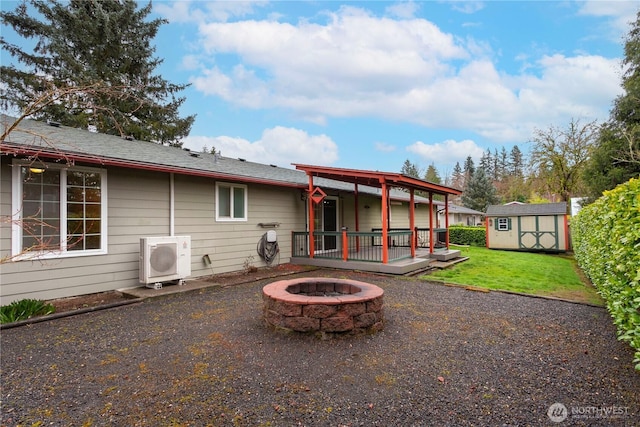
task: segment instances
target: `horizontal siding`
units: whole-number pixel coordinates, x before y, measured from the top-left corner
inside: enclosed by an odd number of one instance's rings
[[[519,235],[521,231],[534,231],[555,232],[555,216],[538,216],[536,225],[536,216],[523,216],[519,218],[522,229],[518,229],[518,217],[511,217],[512,229],[508,231],[499,231],[495,230],[495,225],[496,217],[491,219],[492,223],[488,228],[489,248],[496,249],[520,249],[519,242]],[[567,243],[564,217],[561,215],[557,217],[557,233],[559,250],[567,250]],[[555,242],[554,238],[549,235],[544,235],[541,239],[540,243],[546,247],[551,247]],[[525,244],[530,241],[531,237],[527,235]]]
[[[3,303],[26,297],[48,299],[139,286],[139,238],[149,236],[165,236],[171,233],[170,175],[158,172],[145,172],[116,168],[108,168],[108,254],[37,261],[21,261],[2,264],[2,281],[0,285],[0,295]],[[306,230],[306,202],[301,199],[301,190],[254,184],[248,185],[248,220],[240,222],[215,221],[215,180],[206,178],[177,175],[173,177],[175,195],[174,206],[174,234],[191,236],[191,278],[242,270],[247,261],[258,267],[266,266],[256,252],[257,244],[268,229],[261,227],[259,223],[279,222],[277,232],[281,263],[287,263],[291,255],[291,232]],[[367,231],[381,226],[380,199],[361,194],[358,210],[361,231]],[[355,203],[350,193],[336,194],[340,199],[340,225],[355,231]],[[0,209],[4,216],[10,213],[10,169],[4,159],[0,174]],[[409,227],[406,201],[402,206],[392,206],[391,227]],[[0,248],[5,254],[10,250],[10,227],[3,227],[0,237]],[[428,207],[419,206],[416,212],[417,226],[428,227]],[[208,255],[213,264],[205,265],[203,255]]]
[[[11,218],[11,168],[9,160],[6,156],[0,156],[0,218],[3,219],[0,225],[0,260],[9,258],[11,254],[11,224],[7,222],[3,218]],[[0,276],[0,282],[2,279]]]
[[[258,256],[256,249],[258,242],[267,229],[260,227],[257,223],[279,222],[281,226],[276,229],[280,254],[280,263],[288,262],[291,252],[291,232],[305,230],[305,207],[298,190],[294,190],[262,185],[248,185],[248,221],[215,222],[215,181],[206,178],[188,179],[182,176],[175,176],[176,198],[175,206],[176,218],[176,235],[190,235],[192,240],[192,276],[208,275],[243,270],[245,261],[253,257],[253,265],[260,267],[266,265]],[[211,266],[205,265],[203,259],[204,254],[209,255]]]
[[[139,286],[139,242],[141,237],[170,235],[170,179],[168,174],[134,171],[111,167],[108,171],[108,255],[61,258],[38,261],[17,261],[2,265],[2,281],[0,285],[0,297],[3,305],[15,299],[30,298],[49,299]],[[242,270],[246,261],[253,257],[252,265],[260,267],[265,265],[256,252],[258,242],[267,229],[260,227],[258,223],[277,222],[281,224],[277,231],[281,263],[288,262],[291,254],[291,232],[305,230],[305,203],[300,199],[300,191],[261,185],[249,185],[248,222],[215,222],[215,181],[205,178],[174,176],[175,234],[192,236],[192,278],[208,275]],[[0,209],[10,214],[10,167],[3,167],[0,173],[2,180],[0,187],[3,195]],[[10,254],[10,231],[3,227],[2,250]],[[205,265],[202,258],[207,253],[212,261],[212,266]]]
[[[371,231],[372,228],[381,228],[382,220],[381,204],[380,200],[368,197],[360,197],[359,202],[359,215],[360,231]],[[408,202],[402,202],[402,205],[391,205],[390,224],[390,228],[409,228],[410,224],[409,217],[409,206]],[[421,228],[429,228],[429,209],[428,205],[418,205],[415,209],[415,226]],[[434,213],[433,219],[434,227],[436,226],[436,217]],[[354,215],[353,210],[348,215]],[[366,210],[365,206],[370,206]],[[355,227],[349,230],[355,230]],[[434,212],[436,208],[434,205]]]
[[[107,179],[108,217],[108,255],[102,255],[49,259],[38,261],[19,261],[2,264],[2,282],[0,288],[0,296],[3,305],[15,299],[30,298],[49,299],[139,286],[139,237],[170,234],[169,208],[170,204],[169,191],[170,183],[168,174],[136,171],[118,168],[109,168]],[[10,185],[3,166],[2,171],[2,189]],[[2,242],[2,250],[10,251],[10,238],[4,238]],[[2,209],[10,209],[10,196],[9,207],[5,207],[5,197],[2,197]]]

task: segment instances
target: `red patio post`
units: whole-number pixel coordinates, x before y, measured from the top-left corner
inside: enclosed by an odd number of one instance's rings
[[[381,185],[382,209],[382,260],[383,264],[387,264],[388,262],[388,211],[387,213],[388,205],[388,195],[386,181],[382,179],[380,179]]]
[[[342,232],[342,237],[343,255],[343,259],[344,261],[348,261],[348,240],[346,227],[343,227]]]
[[[434,253],[434,242],[433,237],[434,239],[433,224],[433,193],[429,192],[429,241],[430,253]]]
[[[449,221],[448,200],[448,194],[445,194],[445,226],[446,230],[445,235],[446,249],[449,250]]]
[[[355,231],[359,233],[359,209],[358,188],[358,183],[354,184],[354,192],[355,214]],[[356,252],[360,252],[360,237],[356,235]]]
[[[489,247],[489,218],[485,217],[485,245],[488,250]]]
[[[309,182],[309,188],[307,198],[309,215],[308,213],[309,223],[309,256],[312,260],[314,257],[315,248],[314,229],[314,204],[312,199],[313,191],[313,177],[310,172],[308,172]]]

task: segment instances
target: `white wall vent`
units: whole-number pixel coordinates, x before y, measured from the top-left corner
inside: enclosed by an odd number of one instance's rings
[[[183,284],[185,278],[191,274],[191,241],[190,236],[169,236],[167,237],[145,237],[140,239],[140,253],[139,280],[149,288],[160,289],[163,282],[178,281],[179,284]]]

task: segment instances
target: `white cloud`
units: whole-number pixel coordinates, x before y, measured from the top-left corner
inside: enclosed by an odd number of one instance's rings
[[[232,100],[236,103],[243,106],[253,108],[258,108],[263,107],[265,102],[269,99],[269,90],[267,85],[255,75],[254,71],[247,68],[241,64],[235,66],[229,74],[225,74],[217,67],[203,71],[203,75],[192,79],[191,82],[195,88],[208,95],[214,95],[228,100]]]
[[[238,57],[230,66],[220,62],[191,80],[195,89],[238,106],[256,109],[277,109],[297,118],[323,125],[328,118],[371,117],[441,128],[459,128],[478,133],[489,140],[501,143],[527,140],[533,127],[568,122],[573,116],[590,120],[606,118],[612,101],[620,92],[617,61],[593,55],[530,57],[526,68],[512,75],[497,68],[491,46],[486,41],[456,38],[425,19],[412,18],[396,20],[389,17],[376,17],[364,9],[342,6],[337,12],[327,12],[327,21],[323,23],[301,21],[294,24],[267,20],[248,20],[233,22],[213,22],[200,26],[202,47],[208,56]]]
[[[433,163],[442,166],[453,166],[457,161],[462,165],[467,157],[471,156],[475,163],[482,157],[484,150],[471,140],[456,141],[452,140],[446,140],[442,142],[429,144],[418,141],[406,147],[407,151],[420,157],[427,164]]]
[[[278,126],[273,128],[264,130],[260,139],[252,142],[242,138],[236,138],[225,136],[214,137],[198,136],[190,136],[184,139],[184,147],[199,151],[205,147],[209,149],[213,147],[225,157],[240,158],[255,162],[266,164],[274,164],[279,166],[291,168],[291,163],[296,163],[320,165],[330,165],[338,160],[338,148],[336,143],[326,135],[310,135],[306,132],[299,129]]]
[[[200,23],[212,20],[220,22],[225,22],[231,18],[246,16],[252,14],[256,11],[256,6],[265,6],[268,2],[264,0],[244,1],[195,1],[181,0],[183,1],[165,2],[158,2],[153,4],[155,12],[162,16],[170,22],[175,23]],[[201,5],[204,9],[200,8]]]
[[[420,7],[416,2],[412,1],[405,1],[394,4],[385,8],[386,13],[392,16],[405,19],[413,18]]]
[[[182,61],[180,65],[181,69],[186,70],[197,70],[200,66],[200,62],[199,58],[195,55],[185,55],[182,59]]]
[[[244,66],[258,71],[264,83],[268,83],[273,89],[272,98],[263,100],[264,105],[278,105],[294,109],[305,107],[311,110],[321,109],[322,115],[336,115],[328,111],[339,105],[338,115],[346,115],[378,108],[373,105],[390,94],[405,92],[415,85],[447,72],[450,67],[442,63],[442,59],[461,59],[467,55],[466,51],[455,43],[452,36],[441,32],[430,22],[420,19],[397,21],[391,19],[373,17],[358,9],[345,7],[330,15],[330,21],[326,26],[302,21],[297,25],[267,21],[245,21],[229,23],[213,23],[202,26],[202,45],[209,54],[229,53],[239,55]],[[240,92],[248,87],[242,80],[235,88],[235,92]],[[331,100],[330,106],[322,108],[327,99]],[[315,103],[319,97],[324,98],[320,104]],[[236,102],[232,96],[226,100]]]
[[[376,142],[374,146],[375,150],[377,151],[384,152],[389,153],[387,152],[392,152],[396,150],[396,146],[394,145],[381,142]]]
[[[568,117],[598,118],[607,116],[608,110],[614,98],[621,90],[619,81],[620,65],[617,60],[611,60],[598,56],[585,56],[567,57],[560,55],[542,57],[538,62],[538,66],[542,73],[541,77],[523,76],[520,86],[519,99],[523,113],[546,119],[548,123],[558,123],[558,118],[566,122]]]
[[[452,5],[452,9],[459,12],[467,14],[472,14],[481,10],[485,7],[485,2],[481,1],[467,1],[455,0],[448,2]]]
[[[580,3],[578,14],[582,15],[600,17],[605,17],[609,18],[608,24],[610,28],[603,30],[608,32],[612,40],[616,42],[620,42],[620,37],[628,33],[631,28],[630,24],[635,22],[638,10],[638,6],[637,2],[629,1],[611,1],[589,0]],[[596,29],[602,31],[602,28]]]
[[[177,1],[175,2],[157,2],[153,4],[154,11],[172,23],[199,22],[204,20],[204,15],[201,10],[195,8],[191,8],[192,2],[188,1]]]

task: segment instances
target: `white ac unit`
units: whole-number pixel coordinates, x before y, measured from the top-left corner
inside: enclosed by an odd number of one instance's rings
[[[191,241],[190,236],[169,236],[165,237],[145,237],[140,239],[140,253],[139,280],[149,288],[158,289],[162,288],[162,282],[177,281],[180,285],[184,284],[184,278],[188,277],[191,273]]]

